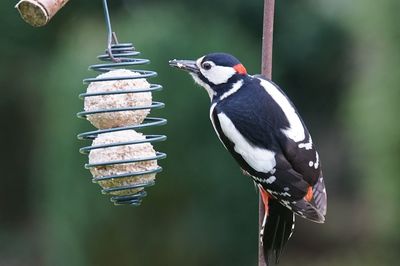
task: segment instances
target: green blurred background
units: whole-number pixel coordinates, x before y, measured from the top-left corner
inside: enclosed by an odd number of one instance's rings
[[[193,83],[188,75],[170,68],[166,62],[173,58],[193,59],[212,51],[224,51],[236,55],[252,74],[259,72],[260,66],[263,0],[205,0],[201,1],[169,0],[110,1],[113,26],[121,42],[133,42],[144,58],[153,60],[147,68],[158,72],[159,76],[151,81],[163,85],[166,90],[154,94],[155,99],[165,102],[167,107],[152,114],[169,119],[168,126],[153,128],[148,132],[168,134],[168,141],[156,145],[157,149],[168,153],[168,159],[159,162],[164,168],[141,207],[114,207],[96,185],[91,183],[89,172],[82,167],[88,159],[77,150],[86,143],[76,140],[77,134],[91,128],[88,122],[76,118],[76,113],[82,110],[84,104],[77,96],[86,89],[81,79],[95,75],[86,69],[105,48],[106,37],[101,1],[72,1],[44,28],[33,28],[22,21],[13,6],[15,1],[1,1],[0,31],[1,41],[0,85],[1,156],[0,217],[0,266],[41,265],[47,266],[132,265],[257,265],[257,195],[249,179],[241,175],[238,167],[219,142],[208,119],[209,100],[207,94]],[[298,219],[296,231],[279,265],[397,265],[400,255],[400,168],[400,74],[400,1],[393,0],[315,1],[307,0],[289,1],[276,2],[273,78],[295,102],[320,150],[329,196],[327,224],[319,225]]]

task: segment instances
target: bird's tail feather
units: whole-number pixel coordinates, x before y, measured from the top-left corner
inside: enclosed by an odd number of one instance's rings
[[[324,181],[321,176],[316,184],[312,188],[312,197],[310,201],[304,199],[297,201],[293,203],[289,203],[289,205],[293,212],[294,212],[300,216],[309,220],[319,223],[325,223],[325,217],[327,210],[327,196]]]
[[[322,172],[321,171],[321,176],[316,184],[314,185],[313,190],[313,198],[312,203],[320,213],[324,216],[326,215],[327,209],[327,197],[324,180],[322,176]]]
[[[263,241],[264,255],[268,265],[270,257],[275,257],[275,263],[277,264],[287,242],[291,236],[293,232],[294,228],[294,215],[292,211],[287,208],[283,206],[276,200],[270,198],[269,203],[269,207],[268,216],[265,225],[263,235]]]

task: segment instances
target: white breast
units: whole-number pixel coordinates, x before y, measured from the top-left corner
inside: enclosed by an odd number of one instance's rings
[[[223,113],[219,113],[218,116],[221,128],[224,134],[229,140],[233,142],[235,151],[242,156],[242,157],[255,171],[267,173],[271,171],[276,166],[275,153],[267,149],[257,147],[251,144],[236,128],[230,119]]]
[[[221,139],[218,131],[217,131],[213,117],[213,113],[215,108],[217,104],[218,103],[213,103],[210,108],[209,116],[212,123],[213,128],[221,142],[223,143]]]

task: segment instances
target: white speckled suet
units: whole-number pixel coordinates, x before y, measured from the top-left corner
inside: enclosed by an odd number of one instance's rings
[[[124,145],[112,147],[91,150],[89,157],[89,163],[93,164],[105,162],[110,162],[122,160],[128,160],[152,157],[157,154],[150,143],[142,143],[140,144]],[[124,174],[128,173],[155,169],[158,167],[157,160],[152,160],[148,161],[142,161],[138,162],[95,167],[91,168],[90,171],[94,177],[102,177],[112,175]],[[99,134],[97,138],[93,141],[92,145],[101,145],[115,143],[120,143],[145,139],[145,136],[133,130],[125,130],[123,131],[119,131],[107,133]],[[119,186],[125,186],[135,184],[139,184],[155,180],[156,173],[149,174],[113,179],[98,182],[102,188],[109,188]],[[114,192],[110,193],[114,195],[121,195],[132,194],[137,192],[142,189],[132,189]]]
[[[152,103],[152,96],[151,92],[142,92],[140,93],[131,93],[108,95],[85,97],[84,106],[85,111],[107,110],[115,108],[140,107],[150,106]],[[102,113],[88,115],[87,118],[95,127],[101,129],[140,124],[150,112],[150,109],[145,109],[141,110],[112,112]],[[150,88],[150,84],[143,78],[137,79],[128,79],[109,81],[94,82],[90,83],[87,89],[87,93],[106,92],[137,89],[146,89]],[[99,75],[97,78],[103,78],[129,76],[137,76],[139,73],[124,69],[117,69]]]

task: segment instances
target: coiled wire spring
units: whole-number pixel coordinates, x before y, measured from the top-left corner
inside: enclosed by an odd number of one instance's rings
[[[111,26],[107,4],[107,0],[103,0],[104,11],[108,30],[108,46],[105,53],[97,57],[102,63],[91,65],[88,69],[99,72],[106,72],[117,69],[128,69],[140,65],[147,64],[151,61],[147,59],[134,58],[141,53],[136,51],[131,43],[118,43],[115,33],[111,31]],[[154,185],[155,181],[148,181],[143,183],[121,186],[116,186],[102,189],[102,193],[107,194],[112,194],[111,201],[117,205],[123,204],[140,205],[142,200],[147,194],[143,189]],[[96,130],[79,134],[77,139],[84,140],[94,140],[99,134],[125,130],[136,130],[153,126],[159,126],[167,124],[167,120],[163,118],[147,117],[142,124],[105,129]],[[80,149],[80,153],[89,154],[91,150],[127,145],[131,145],[143,143],[152,143],[166,140],[166,135],[145,135],[145,139],[126,142],[87,146]],[[83,80],[84,84],[96,82],[131,79],[145,79],[157,76],[157,72],[146,70],[142,70],[134,69],[135,74],[129,74],[117,77],[89,78]],[[80,118],[85,118],[89,115],[104,113],[150,109],[158,109],[164,107],[164,103],[153,101],[150,106],[143,106],[120,108],[105,109],[92,111],[83,111],[76,114]],[[82,99],[89,97],[120,94],[134,93],[153,92],[162,90],[162,86],[158,84],[151,84],[149,88],[115,91],[109,91],[90,93],[83,93],[78,96]],[[108,166],[147,161],[158,160],[166,158],[166,154],[161,152],[156,152],[155,156],[126,160],[109,161],[93,164],[85,164],[86,169],[97,167]],[[158,166],[151,170],[131,172],[122,174],[95,177],[91,180],[95,183],[104,181],[150,174],[158,173],[162,171],[162,167]],[[133,189],[138,192],[132,194],[126,193]],[[115,195],[117,192],[126,192],[122,195]]]

